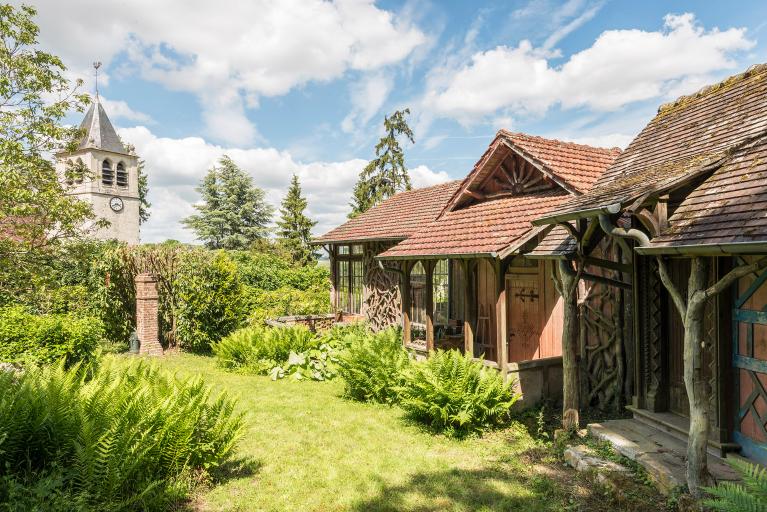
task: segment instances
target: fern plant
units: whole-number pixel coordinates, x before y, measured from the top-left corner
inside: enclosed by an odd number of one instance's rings
[[[68,369],[62,364],[44,368],[28,368],[21,374],[0,371],[0,450],[4,464],[0,466],[0,502],[33,500],[36,493],[23,490],[50,485],[71,505],[70,509],[117,510],[135,509],[148,510],[165,508],[182,475],[190,471],[208,470],[218,465],[230,455],[242,429],[241,416],[234,413],[234,402],[225,395],[212,396],[210,388],[200,380],[179,380],[174,375],[146,363],[106,358],[100,366],[87,373],[79,365]],[[35,508],[30,501],[27,508]]]
[[[411,416],[435,429],[451,436],[461,436],[474,432],[479,432],[507,420],[512,406],[520,397],[513,389],[513,383],[505,380],[500,373],[481,364],[455,350],[436,350],[427,361],[414,364],[404,372],[404,383],[400,389],[400,397],[401,405]]]
[[[409,355],[402,345],[401,335],[398,329],[392,328],[375,334],[356,335],[352,334],[348,335],[348,347],[339,358],[339,375],[345,380],[345,394],[352,399],[363,401],[372,401],[382,403],[395,403],[398,399],[397,388],[403,384],[402,372],[410,363]]]
[[[737,459],[727,460],[738,472],[742,478],[742,482],[721,482],[718,486],[704,489],[713,497],[704,501],[705,505],[713,510],[724,512],[767,512],[767,470],[763,467],[752,464]]]

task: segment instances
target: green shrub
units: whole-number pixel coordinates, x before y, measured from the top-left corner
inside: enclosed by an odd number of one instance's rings
[[[241,433],[242,418],[234,413],[234,403],[224,395],[212,398],[210,388],[200,380],[180,380],[170,373],[140,361],[128,362],[107,357],[99,367],[85,373],[79,365],[67,370],[62,364],[44,367],[30,367],[19,373],[0,371],[0,448],[4,462],[0,467],[0,504],[12,501],[16,509],[30,508],[43,498],[46,504],[39,510],[50,510],[60,503],[66,504],[61,510],[163,510],[178,493],[182,476],[189,471],[208,470],[220,464],[228,457]]]
[[[300,352],[291,351],[286,361],[271,368],[269,373],[273,380],[291,377],[296,380],[309,380],[322,381],[332,379],[337,375],[338,353],[337,349],[327,343],[320,343],[319,346]]]
[[[373,401],[383,403],[393,403],[397,401],[397,388],[403,384],[402,372],[409,364],[409,355],[402,345],[401,335],[399,330],[393,328],[374,334],[360,335],[353,333],[347,335],[350,339],[349,346],[340,357],[339,375],[345,380],[345,394],[352,399],[364,401]]]
[[[520,396],[512,390],[512,382],[505,382],[500,373],[454,350],[445,351],[437,350],[426,361],[414,364],[404,372],[404,384],[400,389],[400,404],[413,417],[425,423],[434,429],[452,436],[460,436],[473,432],[477,432],[500,423],[508,418],[510,408]]]
[[[298,290],[308,290],[314,287],[323,287],[329,291],[330,276],[329,269],[319,265],[309,265],[303,266],[295,265],[286,258],[275,254],[261,253],[253,251],[228,251],[232,258],[237,263],[238,271],[245,285],[256,289],[267,291],[273,291],[283,288],[290,288]]]
[[[243,324],[246,314],[244,300],[243,287],[237,274],[237,267],[223,250],[214,252],[199,250],[184,253],[180,262],[176,285],[177,303],[176,335],[182,348],[196,352],[209,352],[212,344],[232,332]]]
[[[251,373],[264,373],[280,363],[286,362],[292,352],[302,352],[319,346],[319,341],[316,335],[303,326],[293,326],[281,328],[249,327],[240,329],[223,338],[220,342],[213,344],[212,349],[220,365],[225,368],[238,369]]]
[[[98,318],[77,316],[73,314],[61,315],[33,315],[24,308],[19,306],[0,308],[0,361],[24,363],[51,363],[63,359],[68,366],[80,361],[88,362],[96,357],[97,350],[105,335],[103,325]]]
[[[329,290],[327,286],[314,286],[304,290],[284,286],[275,290],[263,290],[251,287],[246,287],[247,305],[249,313],[249,324],[254,325],[264,325],[265,320],[292,315],[304,315],[325,314],[331,311]]]
[[[712,510],[726,512],[747,511],[760,512],[767,511],[767,469],[759,466],[735,459],[726,459],[740,474],[743,482],[721,482],[715,487],[704,489],[713,497],[704,501],[704,504]]]

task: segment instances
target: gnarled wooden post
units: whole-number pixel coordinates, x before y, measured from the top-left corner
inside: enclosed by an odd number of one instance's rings
[[[559,274],[558,279],[554,279],[555,286],[563,299],[563,324],[562,347],[563,383],[563,410],[562,427],[567,431],[576,431],[579,427],[580,389],[580,383],[578,363],[579,315],[577,296],[578,284],[580,279],[581,265],[576,272],[568,260],[560,260],[558,264]]]
[[[767,258],[763,258],[753,264],[738,266],[711,286],[707,287],[708,266],[706,259],[699,257],[691,257],[691,268],[688,284],[687,298],[683,297],[671,279],[663,259],[659,256],[657,260],[661,280],[668,291],[682,319],[685,331],[683,352],[684,364],[684,380],[690,408],[690,425],[688,437],[686,477],[690,493],[697,498],[703,497],[702,487],[710,485],[712,480],[707,467],[707,447],[709,430],[708,403],[710,392],[709,386],[703,375],[704,321],[705,305],[709,298],[723,291],[740,278],[751,272],[767,266]]]

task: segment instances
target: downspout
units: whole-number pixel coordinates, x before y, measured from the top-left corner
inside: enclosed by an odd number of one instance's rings
[[[601,213],[599,216],[599,224],[606,234],[614,236],[619,240],[622,241],[622,248],[629,249],[622,238],[630,238],[637,242],[640,247],[646,247],[650,245],[650,239],[645,233],[638,229],[634,228],[627,229],[618,227],[612,222],[607,214]]]

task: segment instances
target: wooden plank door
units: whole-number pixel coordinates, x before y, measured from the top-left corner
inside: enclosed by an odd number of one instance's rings
[[[749,275],[740,280],[733,310],[733,359],[736,395],[738,405],[733,438],[742,448],[742,454],[767,465],[767,283],[767,269],[757,276]]]
[[[507,315],[508,331],[508,346],[509,362],[516,362],[540,358],[540,339],[543,326],[542,311],[542,293],[538,274],[517,274],[513,273],[506,276]]]

